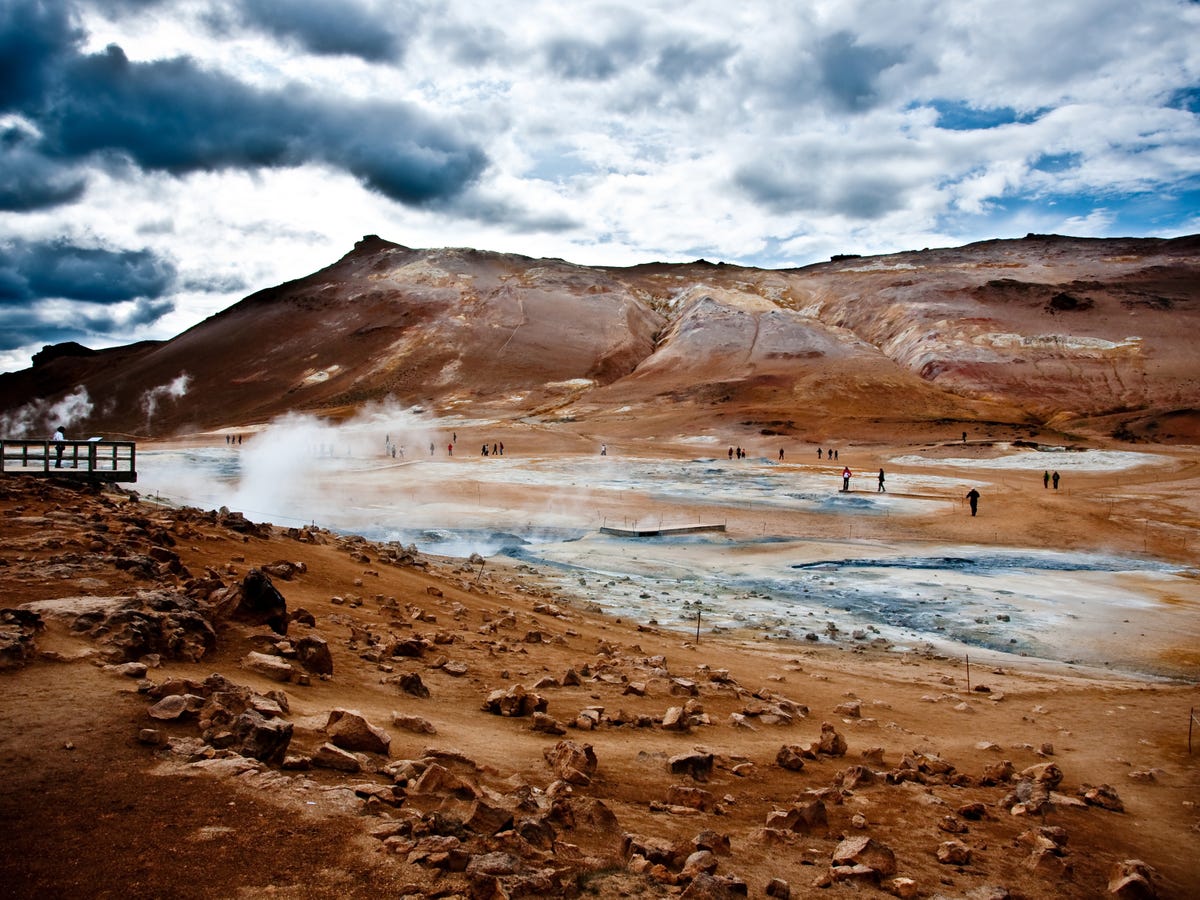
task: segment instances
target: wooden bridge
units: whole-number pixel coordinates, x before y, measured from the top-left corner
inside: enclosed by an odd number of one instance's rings
[[[0,475],[12,475],[16,474],[79,480],[111,482],[136,482],[136,443],[132,441],[110,441],[95,438],[88,440],[65,440],[60,442],[46,440],[0,439]]]

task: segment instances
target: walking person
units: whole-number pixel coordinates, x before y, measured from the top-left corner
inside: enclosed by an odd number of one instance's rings
[[[1051,476],[1048,470],[1043,472],[1043,480],[1044,488],[1048,489]]]
[[[971,516],[975,517],[977,513],[978,502],[980,498],[979,492],[973,487],[966,495],[971,511]]]
[[[843,487],[842,492],[848,492],[849,488],[849,483],[852,473],[848,466],[843,469],[842,475],[843,481]]]
[[[1059,473],[1056,470],[1051,477],[1052,479],[1053,489],[1057,491],[1059,487],[1060,477]]]
[[[880,468],[878,475],[878,487],[877,492],[886,492],[885,481],[885,473],[883,468]]]

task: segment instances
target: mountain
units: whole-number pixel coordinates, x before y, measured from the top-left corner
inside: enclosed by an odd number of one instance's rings
[[[181,432],[259,423],[292,410],[343,418],[366,403],[388,399],[438,415],[561,423],[578,431],[601,434],[677,434],[720,427],[750,434],[867,436],[883,428],[913,432],[935,427],[1033,436],[1082,434],[1200,443],[1200,371],[1193,343],[1200,327],[1200,235],[1173,239],[1086,239],[1041,235],[871,257],[844,256],[800,269],[766,270],[706,262],[601,268],[469,249],[414,250],[370,235],[339,261],[309,276],[258,292],[170,340],[97,351],[74,345],[47,347],[27,370],[0,375],[0,406],[11,423],[83,386],[93,411],[74,426],[80,432],[162,437]]]

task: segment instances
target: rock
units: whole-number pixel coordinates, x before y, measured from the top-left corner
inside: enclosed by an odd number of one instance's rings
[[[558,736],[566,733],[566,728],[554,718],[546,713],[542,712],[535,712],[532,717],[531,729],[534,731]]]
[[[407,672],[400,675],[394,680],[404,692],[412,696],[422,699],[428,699],[431,695],[427,686],[425,686],[419,674],[415,672]]]
[[[179,718],[189,711],[189,703],[184,695],[170,695],[159,701],[148,709],[148,714],[151,718],[161,721],[171,721]]]
[[[857,700],[852,700],[840,704],[834,708],[833,712],[838,715],[850,718],[857,718],[861,717],[861,701]]]
[[[373,753],[387,755],[391,739],[385,731],[373,725],[358,711],[338,708],[331,711],[324,729],[330,736],[331,743],[344,750]]]
[[[780,767],[790,771],[801,771],[804,767],[804,760],[799,747],[792,745],[785,745],[780,748],[777,754],[775,762]]]
[[[828,824],[827,812],[824,802],[818,798],[812,798],[808,800],[795,803],[786,810],[775,810],[767,814],[765,827],[769,829],[797,832],[808,832],[814,829],[827,828]]]
[[[765,890],[766,896],[780,900],[790,900],[791,895],[790,890],[790,886],[788,882],[779,878],[772,878],[768,883]]]
[[[1108,893],[1123,900],[1153,900],[1158,896],[1153,883],[1154,870],[1141,860],[1127,859],[1114,864],[1110,872],[1108,884]]]
[[[937,854],[938,862],[947,865],[963,866],[971,864],[971,849],[961,841],[953,840],[942,843],[938,848]]]
[[[668,789],[667,802],[670,804],[703,811],[711,810],[715,804],[715,796],[710,792],[699,788],[683,785],[673,785]]]
[[[513,875],[520,871],[522,867],[521,860],[511,853],[497,851],[476,855],[471,858],[465,870],[466,874],[473,882],[481,875],[495,876],[499,877]]]
[[[270,765],[281,765],[293,734],[293,724],[279,719],[268,719],[255,710],[247,710],[235,719],[230,729],[235,739],[238,752],[243,756],[259,760]]]
[[[432,734],[437,734],[435,726],[427,720],[421,717],[392,712],[392,722],[393,726],[413,733]]]
[[[882,885],[883,889],[890,894],[903,900],[914,900],[921,895],[916,881],[911,878],[901,876],[890,880]]]
[[[334,670],[332,656],[328,643],[325,639],[316,635],[304,635],[296,645],[296,659],[308,672],[320,675],[332,675]]]
[[[513,822],[513,813],[501,806],[477,798],[472,804],[463,820],[464,827],[478,834],[491,836],[512,826]]]
[[[841,787],[846,790],[853,790],[861,786],[872,784],[877,780],[875,772],[867,767],[860,765],[852,765],[842,772],[840,779]]]
[[[1057,788],[1063,779],[1063,773],[1055,763],[1047,762],[1028,767],[1020,772],[1020,778],[1025,779],[1031,779],[1037,783],[1045,786],[1049,791]]]
[[[668,761],[668,769],[672,775],[686,774],[699,782],[706,782],[711,775],[714,763],[714,755],[710,753],[695,752],[688,754],[682,754],[671,757]]]
[[[251,651],[240,661],[242,667],[277,681],[284,682],[290,681],[295,672],[292,666],[281,658],[256,651]]]
[[[686,858],[680,872],[681,877],[688,879],[693,879],[701,873],[710,874],[715,873],[718,867],[718,861],[716,856],[708,850],[697,850]]]
[[[662,726],[664,730],[685,732],[690,729],[688,718],[683,707],[670,707],[664,714],[662,722]]]
[[[845,740],[835,729],[831,723],[826,722],[821,724],[821,733],[818,743],[817,752],[836,757],[844,756],[847,751],[847,744]]]
[[[554,747],[545,749],[543,755],[557,778],[569,784],[585,786],[589,784],[597,769],[597,760],[592,745],[580,745],[568,740],[558,741]]]
[[[327,742],[320,745],[312,757],[312,765],[339,771],[355,773],[361,771],[361,765],[358,759],[353,754],[341,749]]]
[[[548,706],[547,700],[539,694],[527,692],[523,685],[517,684],[506,690],[500,689],[490,692],[481,707],[487,712],[507,717],[527,717],[535,712],[544,712]]]
[[[1011,782],[1016,770],[1011,761],[1003,760],[987,766],[980,778],[980,784],[984,786],[991,786]]]
[[[1102,784],[1096,787],[1086,786],[1080,791],[1080,795],[1087,804],[1118,812],[1124,812],[1124,805],[1114,788],[1107,784]]]
[[[256,624],[265,624],[278,634],[287,634],[288,625],[286,601],[273,584],[269,575],[261,569],[252,567],[245,577],[240,587],[241,595],[233,613],[234,618]]]
[[[834,867],[843,866],[849,867],[864,866],[877,878],[894,876],[896,872],[895,854],[889,847],[871,837],[861,836],[842,840],[833,853],[831,862]]]

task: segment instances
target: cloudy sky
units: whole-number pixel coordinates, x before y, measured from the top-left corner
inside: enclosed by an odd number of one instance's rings
[[[1200,232],[1200,3],[1186,0],[743,0],[610,0],[0,0],[0,372],[24,368],[43,345],[72,339],[93,348],[174,335],[256,290],[307,274],[336,260],[367,232],[413,247],[464,246],[610,265],[703,258],[768,267],[803,265],[839,252],[877,253],[1044,232],[1091,236],[1168,236]]]

